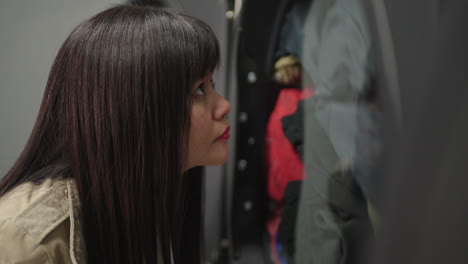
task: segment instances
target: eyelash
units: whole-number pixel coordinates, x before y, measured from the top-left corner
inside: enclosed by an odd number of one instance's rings
[[[204,95],[206,94],[205,90],[204,83],[201,83],[196,89],[196,94],[199,95]]]
[[[202,95],[200,96],[206,95],[205,86],[204,88],[204,83],[202,82],[196,89],[196,94],[198,95]],[[215,88],[215,84],[211,78],[211,83],[214,90]]]

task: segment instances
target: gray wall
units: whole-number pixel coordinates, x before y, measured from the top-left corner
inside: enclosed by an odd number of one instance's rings
[[[72,29],[83,20],[108,7],[121,1],[115,0],[0,0],[0,7],[0,145],[0,178],[4,175],[18,156],[24,146],[31,131],[38,112],[51,64],[60,46]]]

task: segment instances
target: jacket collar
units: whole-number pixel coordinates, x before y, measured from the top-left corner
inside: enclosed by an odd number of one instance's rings
[[[86,256],[86,250],[84,238],[82,230],[82,225],[80,209],[80,202],[76,185],[74,179],[68,179],[66,185],[66,190],[70,221],[70,256],[73,264],[84,263],[87,261],[84,259]]]

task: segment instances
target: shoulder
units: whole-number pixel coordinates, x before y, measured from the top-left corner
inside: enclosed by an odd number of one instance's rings
[[[67,263],[68,249],[70,231],[69,208],[67,196],[67,187],[66,180],[53,180],[49,179],[38,185],[31,183],[24,183],[15,188],[4,196],[0,197],[0,263],[16,263],[20,262],[35,263]]]

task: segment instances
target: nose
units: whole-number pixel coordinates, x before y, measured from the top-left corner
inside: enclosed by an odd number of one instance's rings
[[[213,116],[215,120],[219,120],[223,118],[230,112],[231,106],[229,102],[223,96],[219,95],[218,94],[218,98],[215,109],[214,110],[214,116]]]

